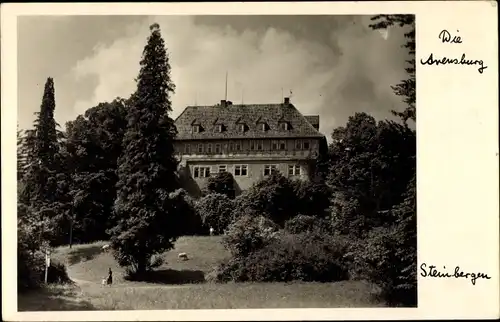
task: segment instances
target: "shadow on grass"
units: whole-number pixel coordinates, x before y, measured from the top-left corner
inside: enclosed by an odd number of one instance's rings
[[[74,311],[97,310],[90,302],[84,300],[78,299],[78,296],[74,287],[50,287],[48,288],[43,288],[22,293],[19,293],[18,298],[18,311]]]
[[[134,277],[133,280],[136,281],[151,283],[162,284],[178,285],[183,284],[193,284],[204,283],[205,279],[204,272],[199,270],[181,270],[165,269],[163,270],[157,270],[149,272],[144,276],[139,277],[139,276]]]
[[[69,265],[71,265],[84,261],[92,260],[93,258],[102,253],[102,247],[100,246],[90,246],[88,247],[76,248],[72,250],[71,251],[68,255],[68,261]]]

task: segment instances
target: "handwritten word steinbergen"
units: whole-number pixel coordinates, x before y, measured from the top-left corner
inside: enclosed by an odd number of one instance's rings
[[[455,267],[453,274],[446,272],[444,273],[437,270],[435,265],[431,265],[427,266],[426,262],[420,265],[421,273],[421,277],[442,278],[463,278],[467,279],[470,278],[472,285],[476,285],[476,280],[480,278],[485,279],[492,279],[487,274],[479,272],[475,273],[465,273],[461,270],[459,266]],[[443,266],[443,269],[446,270],[446,266]]]
[[[448,57],[436,58],[434,57],[434,53],[431,53],[426,60],[421,59],[420,62],[422,65],[426,65],[433,66],[454,64],[457,65],[479,65],[478,72],[483,75],[483,72],[487,67],[482,60],[474,59],[467,59],[466,54],[462,52],[462,56],[460,58],[452,58]],[[438,35],[438,39],[441,40],[441,43],[448,44],[462,44],[462,39],[460,35],[452,35],[448,30],[444,29]],[[457,34],[459,31],[457,29]]]

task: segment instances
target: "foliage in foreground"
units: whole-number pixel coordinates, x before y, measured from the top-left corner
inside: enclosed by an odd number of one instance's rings
[[[353,266],[359,275],[380,286],[382,290],[382,296],[390,303],[400,303],[404,305],[417,305],[417,282],[416,219],[416,183],[414,178],[409,185],[405,200],[391,209],[390,213],[394,220],[394,224],[386,227],[379,227],[371,231],[366,239],[352,244],[351,251],[347,255],[352,261]]]
[[[227,262],[223,263],[211,274],[210,278],[216,281],[223,282],[233,281],[238,282],[278,282],[301,281],[333,282],[347,279],[348,273],[342,261],[344,249],[330,237],[312,233],[292,234],[280,232],[279,237],[268,239],[266,243],[261,244],[253,251],[242,256],[234,256]]]

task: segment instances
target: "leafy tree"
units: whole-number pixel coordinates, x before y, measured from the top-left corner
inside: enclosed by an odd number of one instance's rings
[[[67,123],[67,139],[64,146],[67,154],[66,165],[71,175],[71,183],[70,194],[73,200],[72,205],[72,238],[84,242],[89,242],[101,239],[109,239],[106,230],[114,226],[113,208],[116,197],[116,188],[117,178],[116,173],[118,159],[122,151],[122,142],[127,123],[126,114],[128,101],[123,99],[117,99],[109,103],[101,103],[86,111],[84,115],[79,116],[73,121]]]
[[[342,233],[358,235],[364,234],[371,228],[384,225],[392,219],[387,218],[384,211],[401,202],[409,181],[416,171],[415,157],[416,149],[416,137],[415,132],[406,126],[395,122],[382,121],[377,124],[374,118],[364,113],[356,113],[348,122],[345,127],[335,129],[332,134],[334,142],[331,147],[332,155],[332,162],[328,183],[333,192],[332,205],[335,227]]]
[[[218,193],[212,193],[200,198],[196,203],[196,207],[205,228],[208,229],[211,227],[218,233],[222,233],[234,219],[233,214],[233,202],[227,195]]]
[[[416,121],[416,93],[415,62],[415,15],[376,15],[370,19],[375,22],[369,26],[374,30],[387,29],[394,26],[406,27],[408,31],[404,34],[408,41],[402,46],[408,49],[408,52],[411,57],[407,62],[408,66],[406,70],[408,77],[400,83],[392,87],[396,95],[404,97],[403,101],[409,106],[402,112],[392,111],[393,114],[398,116],[406,123],[408,119]]]
[[[178,163],[174,155],[173,141],[177,132],[173,121],[168,114],[171,110],[170,94],[174,92],[175,87],[170,77],[170,66],[164,41],[161,36],[159,25],[155,23],[150,28],[151,33],[143,52],[140,71],[137,80],[137,91],[132,95],[130,107],[127,116],[128,122],[123,141],[123,151],[118,161],[118,191],[114,209],[117,219],[117,225],[110,230],[112,246],[114,250],[114,255],[120,265],[125,266],[136,276],[142,276],[160,263],[151,259],[154,255],[171,249],[180,232],[175,201],[170,194],[178,187],[176,171]]]
[[[207,187],[208,193],[218,193],[223,194],[227,196],[232,199],[236,198],[235,197],[234,179],[232,173],[224,171],[216,174],[215,176],[211,176],[208,180]]]
[[[389,211],[389,216],[393,217],[393,223],[385,227],[378,227],[370,231],[366,239],[353,243],[351,252],[346,254],[346,258],[353,258],[354,263],[361,272],[362,277],[366,278],[381,287],[383,296],[391,305],[398,305],[413,306],[417,304],[417,258],[416,245],[417,241],[416,226],[416,181],[415,175],[408,185],[404,200]]]

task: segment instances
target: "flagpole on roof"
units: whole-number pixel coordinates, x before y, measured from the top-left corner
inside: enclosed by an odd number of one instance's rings
[[[225,99],[227,102],[227,84],[228,76],[228,72],[226,71],[225,87]]]

